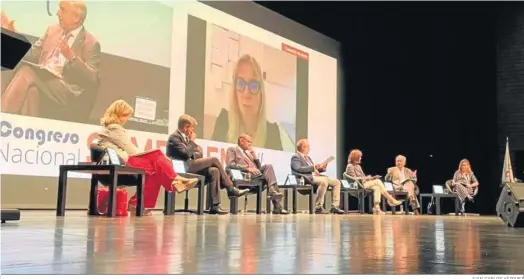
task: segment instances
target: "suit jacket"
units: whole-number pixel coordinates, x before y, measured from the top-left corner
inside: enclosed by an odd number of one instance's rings
[[[195,159],[202,158],[203,154],[198,150],[198,145],[194,142],[189,140],[185,140],[185,139],[181,132],[178,130],[169,136],[167,145],[166,150],[167,156],[173,159],[181,160],[185,162],[187,167],[191,162],[191,161]]]
[[[404,167],[403,169],[404,175],[404,179],[402,182],[401,179],[401,171],[396,167],[390,167],[392,168],[388,168],[387,172],[390,177],[391,177],[391,181],[395,183],[400,185],[403,181],[409,179],[414,179],[416,183],[416,177],[412,175],[412,170],[409,170],[411,169]]]
[[[227,134],[229,130],[228,110],[222,109],[216,121],[214,130],[212,136],[212,140],[224,142],[228,142]],[[275,123],[267,122],[267,133],[266,138],[265,145],[259,147],[270,149],[279,150],[283,150],[283,144],[282,144],[280,131],[278,125]]]
[[[235,147],[230,147],[227,149],[226,162],[228,168],[233,169],[238,169],[245,173],[249,167],[249,162],[253,163],[256,167],[256,168],[260,170],[261,168],[261,164],[259,159],[258,158],[253,160],[245,154],[245,152],[240,149],[241,148],[237,146]]]
[[[141,152],[131,141],[125,130],[121,125],[117,124],[111,124],[106,127],[103,127],[102,131],[99,134],[98,145],[104,148],[111,148],[115,150],[120,158],[127,162],[129,156],[136,154]]]
[[[349,163],[346,168],[346,169],[345,173],[349,176],[353,177],[354,178],[363,178],[366,176],[362,169],[360,165],[354,165],[350,163]]]
[[[101,48],[99,43],[96,38],[82,27],[71,47],[72,51],[77,58],[73,61],[67,61],[64,66],[62,74],[65,87],[76,96],[81,95],[85,90],[92,91],[97,91],[99,83],[98,71]],[[58,25],[49,26],[44,35],[36,41],[24,59],[37,64],[42,64],[50,57],[57,46],[63,35],[63,29]]]
[[[312,175],[315,169],[314,165],[309,165],[302,155],[298,154],[294,154],[291,159],[290,168],[291,166],[291,173],[296,176],[299,177],[303,177],[306,183],[309,184],[313,184],[313,175]],[[306,157],[308,157],[310,161],[314,163],[309,156]]]

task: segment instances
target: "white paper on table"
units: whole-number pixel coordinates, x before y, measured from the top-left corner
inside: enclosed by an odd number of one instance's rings
[[[137,118],[145,119],[153,121],[156,120],[156,101],[139,97],[136,97],[135,101],[134,116]]]
[[[176,173],[186,173],[186,171],[185,166],[183,161],[177,160],[172,160],[172,164],[174,169]]]

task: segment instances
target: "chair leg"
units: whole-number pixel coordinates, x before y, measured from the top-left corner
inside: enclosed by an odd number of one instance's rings
[[[266,197],[266,214],[270,214],[271,210],[271,201],[269,197]]]
[[[295,187],[293,190],[292,198],[293,214],[297,214],[297,190]]]
[[[164,215],[173,215],[175,212],[175,202],[176,192],[174,191],[170,193],[167,191],[165,191],[164,205],[164,209],[163,211]]]
[[[238,201],[237,197],[231,197],[230,200],[230,213],[234,215],[237,215],[238,213]]]
[[[288,210],[288,196],[289,192],[288,189],[285,189],[284,192],[284,209],[287,210]]]
[[[202,184],[200,184],[198,190],[198,194],[197,211],[197,215],[202,215],[204,210],[203,208],[204,198],[204,185]]]
[[[311,189],[309,195],[309,214],[314,214],[314,208],[313,199],[314,193],[313,189]]]
[[[185,194],[184,209],[187,212],[189,209],[189,190],[187,190]]]
[[[258,190],[256,199],[256,213],[257,215],[261,214],[262,194],[262,187],[258,187]]]
[[[163,213],[164,215],[168,215],[169,198],[168,192],[166,190],[164,193],[164,206]]]
[[[98,215],[97,212],[97,197],[98,181],[95,175],[92,175],[91,182],[90,195],[89,200],[89,204],[88,215],[93,216]]]

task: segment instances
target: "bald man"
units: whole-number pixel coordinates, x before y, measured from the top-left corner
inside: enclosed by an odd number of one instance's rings
[[[420,205],[416,197],[415,193],[416,171],[413,171],[405,167],[406,163],[406,158],[402,155],[398,155],[395,159],[395,167],[392,167],[387,170],[388,175],[390,178],[392,183],[397,191],[401,191],[408,192],[408,198],[415,215],[419,215],[421,213],[419,211]]]
[[[297,142],[297,153],[292,156],[291,161],[291,170],[293,175],[303,177],[306,183],[313,185],[316,189],[317,195],[315,213],[318,214],[327,214],[330,212],[334,214],[344,214],[344,211],[339,208],[341,183],[338,179],[326,177],[320,174],[326,171],[327,167],[327,163],[321,164],[314,164],[311,158],[308,156],[310,148],[308,141],[306,139],[302,139]],[[329,212],[324,209],[324,199],[328,186],[332,186],[333,196],[333,200],[331,209]]]
[[[60,1],[57,13],[59,24],[48,27],[45,33],[32,47],[23,60],[39,65],[35,67],[22,62],[12,80],[2,95],[2,112],[34,116],[39,116],[39,109],[42,105],[49,106],[55,109],[67,111],[67,106],[78,97],[83,94],[96,94],[99,84],[98,75],[99,57],[101,49],[98,40],[82,26],[87,16],[87,8],[84,1],[76,1]],[[2,26],[14,32],[14,21],[10,20],[5,13],[2,13]]]
[[[232,169],[238,169],[244,172],[249,172],[254,177],[260,177],[264,179],[268,186],[268,195],[271,199],[274,206],[273,214],[290,214],[287,210],[283,209],[281,203],[282,194],[278,192],[278,187],[273,166],[269,164],[262,165],[255,151],[252,147],[252,137],[246,134],[244,134],[239,137],[237,142],[238,146],[228,148],[227,152],[226,161],[227,166]]]

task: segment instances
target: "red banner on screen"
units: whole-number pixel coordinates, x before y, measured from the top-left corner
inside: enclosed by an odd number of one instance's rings
[[[300,50],[291,46],[282,43],[282,50],[296,56],[301,59],[308,61],[309,57],[309,54],[306,52]]]

